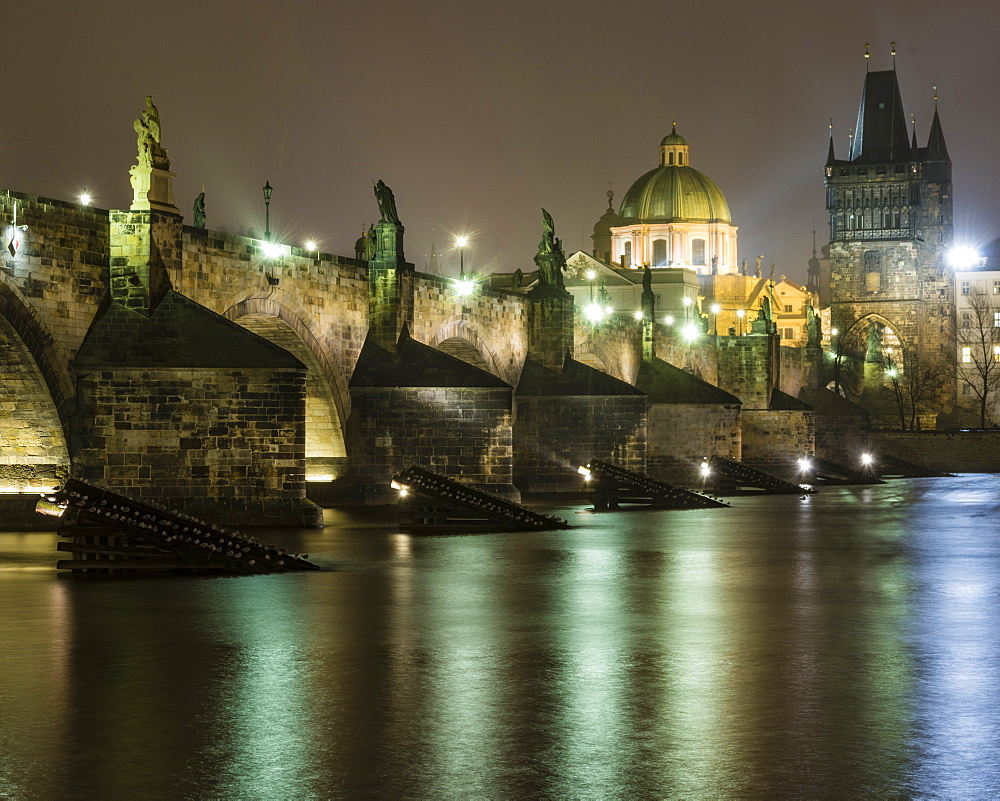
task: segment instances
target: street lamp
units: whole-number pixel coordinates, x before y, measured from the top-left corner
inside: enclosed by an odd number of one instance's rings
[[[267,180],[262,190],[264,195],[266,212],[265,223],[265,239],[270,242],[271,234],[269,223],[269,207],[271,195],[273,190],[268,181]]]
[[[715,335],[718,335],[718,315],[721,310],[720,304],[715,303],[711,305],[710,309],[714,317],[714,331]]]
[[[456,238],[455,245],[459,250],[460,254],[460,264],[459,281],[465,281],[464,264],[464,247],[468,244],[469,238],[463,235]]]
[[[85,206],[89,205],[92,199],[90,194],[84,191],[79,197],[80,203]]]
[[[746,313],[745,310],[741,308],[736,311],[736,315],[738,319],[739,334],[741,337],[743,333],[742,329],[743,321]]]

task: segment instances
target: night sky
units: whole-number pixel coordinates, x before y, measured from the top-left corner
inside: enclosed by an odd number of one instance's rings
[[[830,116],[839,157],[845,154],[863,83],[865,41],[872,42],[872,70],[890,68],[889,42],[896,39],[898,72],[906,114],[916,114],[919,143],[925,144],[937,84],[943,127],[954,166],[956,238],[978,245],[1000,235],[998,64],[995,43],[1000,6],[994,1],[682,3],[642,0],[619,2],[396,3],[392,2],[181,2],[155,3],[35,1],[7,16],[3,48],[7,88],[0,139],[0,188],[72,201],[86,188],[101,208],[127,208],[131,198],[127,170],[136,158],[133,122],[151,93],[160,112],[178,205],[190,223],[193,197],[205,186],[209,228],[238,232],[263,229],[263,183],[273,184],[272,228],[279,239],[293,245],[314,237],[324,251],[350,255],[362,226],[378,215],[371,182],[380,177],[393,188],[406,233],[406,257],[422,269],[430,252],[432,227],[444,267],[457,269],[457,256],[447,250],[456,232],[473,233],[465,264],[481,270],[529,269],[540,236],[539,205],[551,211],[567,251],[590,248],[591,227],[604,210],[609,181],[618,202],[634,179],[657,165],[659,143],[674,119],[691,146],[691,164],[714,180],[727,196],[739,231],[740,256],[778,263],[777,271],[803,281],[815,224],[820,245],[827,240],[822,181]]]

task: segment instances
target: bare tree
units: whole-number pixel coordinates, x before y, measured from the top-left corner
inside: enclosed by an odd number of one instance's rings
[[[902,370],[891,356],[887,356],[884,362],[885,375],[889,380],[900,418],[900,430],[919,430],[918,417],[921,412],[932,409],[947,380],[948,374],[944,366],[936,362],[927,362],[921,359],[917,353],[911,351],[905,355]]]
[[[958,321],[957,338],[959,349],[958,377],[960,385],[968,386],[978,402],[981,428],[986,428],[989,407],[1000,389],[1000,303],[992,301],[992,297],[984,292],[975,292],[964,297],[966,302],[959,310],[961,316]]]

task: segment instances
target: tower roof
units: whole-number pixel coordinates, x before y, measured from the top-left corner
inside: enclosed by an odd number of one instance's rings
[[[945,142],[937,110],[936,108],[931,127],[925,161],[947,162],[951,163]]]
[[[855,134],[849,156],[849,160],[867,163],[906,161],[910,159],[910,145],[907,135],[902,103],[895,70],[867,72],[860,104]]]

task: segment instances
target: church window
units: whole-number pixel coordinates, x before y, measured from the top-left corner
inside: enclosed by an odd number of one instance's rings
[[[692,264],[697,265],[706,265],[705,246],[705,240],[701,239],[694,239],[691,244],[692,252]]]
[[[653,258],[653,267],[663,267],[667,266],[667,242],[663,239],[657,239],[652,242]]]
[[[670,165],[674,165],[674,153],[672,152],[668,154],[668,164]]]
[[[971,285],[970,281],[961,281],[961,295],[971,295]]]
[[[968,364],[972,362],[971,351],[971,347],[961,347],[961,359],[962,363]]]
[[[683,157],[683,153],[679,152],[677,156],[678,161],[678,165],[683,165],[684,161]]]
[[[631,241],[626,241],[624,244],[624,261],[626,267],[631,267],[632,263],[632,245]]]

